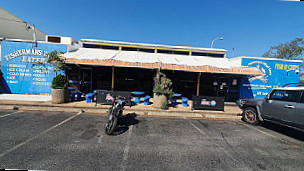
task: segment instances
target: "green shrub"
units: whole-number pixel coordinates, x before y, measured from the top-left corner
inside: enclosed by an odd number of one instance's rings
[[[67,77],[63,75],[60,74],[58,75],[53,78],[51,87],[54,89],[65,89],[67,88],[69,83]]]
[[[162,109],[166,110],[170,107],[168,107],[168,103],[167,102],[163,102],[161,108]]]
[[[168,78],[167,78],[165,74],[159,71],[158,70],[154,78],[154,85],[153,92],[158,95],[164,95],[170,98],[173,97],[173,93],[174,94],[171,88],[170,88],[172,84],[172,81]]]

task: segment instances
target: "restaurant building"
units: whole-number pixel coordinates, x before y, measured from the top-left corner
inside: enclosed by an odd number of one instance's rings
[[[157,70],[161,70],[164,73],[173,81],[172,85],[173,91],[191,99],[192,95],[201,96],[224,97],[225,101],[235,101],[240,98],[264,98],[270,90],[275,87],[281,87],[286,84],[299,82],[301,65],[302,61],[298,60],[283,60],[267,58],[253,57],[242,57],[227,59],[226,56],[227,51],[223,49],[199,48],[195,47],[173,46],[150,44],[84,39],[80,41],[80,48],[71,48],[71,40],[52,36],[45,39],[53,42],[38,41],[37,43],[29,41],[13,40],[1,40],[1,70],[3,74],[5,88],[5,92],[1,86],[1,92],[11,93],[32,94],[51,94],[51,82],[56,73],[55,73],[50,64],[45,63],[47,56],[46,54],[54,50],[66,52],[63,56],[68,64],[68,69],[66,73],[70,81],[71,86],[84,93],[89,93],[96,90],[139,91],[143,91],[147,95],[153,96],[153,78]]]
[[[94,90],[108,90],[131,91],[143,91],[148,95],[153,95],[153,78],[157,70],[160,70],[168,76],[173,82],[172,86],[173,91],[191,99],[192,95],[209,96],[224,96],[226,101],[234,101],[239,98],[241,81],[245,78],[262,74],[259,70],[253,67],[243,66],[232,66],[226,56],[227,51],[223,49],[203,48],[150,44],[97,40],[81,39],[81,46],[78,50],[66,53],[63,56],[71,69],[66,73],[70,81],[84,93],[92,92]]]
[[[153,80],[156,70],[160,70],[168,76],[173,82],[173,91],[191,99],[192,95],[201,96],[224,97],[225,101],[234,101],[240,98],[263,98],[273,87],[280,87],[288,83],[299,82],[301,70],[301,61],[280,60],[274,59],[251,57],[242,57],[230,59],[226,58],[227,49],[204,48],[136,43],[113,41],[82,39],[79,43],[70,37],[50,36],[0,7],[1,24],[0,35],[0,64],[4,80],[0,83],[0,93],[45,94],[51,94],[50,85],[55,73],[51,65],[46,63],[47,53],[55,50],[68,53],[63,54],[69,67],[66,73],[70,81],[71,86],[84,93],[88,93],[97,90],[142,91],[147,95],[153,95]]]

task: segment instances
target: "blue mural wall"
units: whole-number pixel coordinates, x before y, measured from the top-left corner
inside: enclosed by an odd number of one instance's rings
[[[4,81],[3,83],[6,87],[6,93],[36,94],[51,94],[51,84],[52,80],[55,75],[55,72],[52,65],[46,62],[47,58],[47,54],[55,50],[59,52],[67,52],[67,45],[46,43],[37,43],[37,47],[35,44],[27,42],[23,42],[3,41],[1,48],[1,70],[3,74]]]
[[[282,87],[286,84],[291,83],[298,83],[300,79],[300,73],[297,74],[296,71],[301,71],[301,62],[294,61],[278,60],[274,59],[270,60],[258,58],[242,58],[242,66],[256,67],[264,74],[261,76],[248,77],[247,79],[243,79],[241,83],[240,92],[240,99],[249,98],[263,98],[274,88]],[[286,74],[289,70],[288,75]]]

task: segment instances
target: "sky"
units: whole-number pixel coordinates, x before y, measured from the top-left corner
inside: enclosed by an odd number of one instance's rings
[[[256,0],[156,0],[81,0],[1,0],[0,6],[16,16],[27,22],[35,25],[35,27],[50,35],[54,35],[72,37],[77,40],[84,39],[92,39],[122,41],[137,43],[146,43],[179,46],[190,46],[195,47],[210,48],[212,41],[216,38],[221,37],[225,39],[221,40],[216,40],[213,45],[214,48],[228,49],[227,58],[242,56],[260,57],[264,53],[272,46],[292,40],[304,36],[304,1]]]

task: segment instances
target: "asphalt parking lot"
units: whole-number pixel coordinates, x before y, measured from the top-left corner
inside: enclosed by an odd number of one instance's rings
[[[138,116],[134,114],[128,114],[124,116],[114,136],[109,136],[104,133],[104,126],[106,119],[106,115],[80,113],[36,112],[5,110],[0,110],[0,169],[23,169],[46,170],[304,170],[304,133],[299,131],[269,123],[259,126],[253,126],[240,121],[199,119]]]

